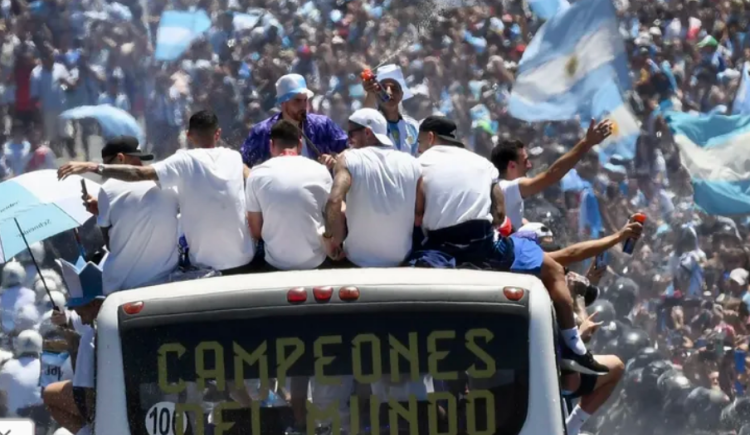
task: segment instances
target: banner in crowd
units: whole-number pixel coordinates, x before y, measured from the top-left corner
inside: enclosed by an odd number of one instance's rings
[[[188,49],[193,42],[201,35],[209,30],[211,26],[211,20],[204,10],[198,10],[196,11],[165,11],[161,16],[157,33],[157,38],[155,50],[155,59],[161,61],[173,61],[179,59]]]
[[[692,179],[695,203],[709,214],[729,216],[750,213],[750,116],[696,115],[679,112],[669,112],[665,118],[674,136],[675,142],[679,149],[682,162]]]

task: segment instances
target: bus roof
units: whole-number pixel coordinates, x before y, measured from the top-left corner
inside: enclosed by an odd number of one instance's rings
[[[120,304],[137,301],[146,301],[154,299],[167,299],[228,292],[288,288],[300,286],[345,286],[349,285],[366,286],[431,286],[444,288],[448,286],[486,286],[491,285],[519,287],[529,289],[542,284],[537,278],[527,275],[499,272],[457,269],[396,268],[353,268],[345,269],[271,272],[191,280],[117,292],[109,295],[110,303]]]

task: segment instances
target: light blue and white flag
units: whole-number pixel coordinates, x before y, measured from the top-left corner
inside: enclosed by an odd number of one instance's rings
[[[613,155],[618,155],[624,159],[629,160],[635,158],[636,144],[640,134],[640,123],[633,114],[627,101],[623,97],[615,81],[611,80],[600,87],[590,100],[590,104],[581,109],[581,121],[583,128],[587,130],[591,118],[601,120],[606,118],[614,121],[616,126],[612,135],[599,145],[599,155],[601,163],[606,164]]]
[[[528,4],[531,10],[535,15],[544,20],[548,20],[551,18],[557,13],[568,8],[570,5],[567,0],[528,0]]]
[[[211,26],[211,20],[204,10],[198,10],[196,11],[166,11],[162,14],[157,32],[157,38],[155,50],[155,59],[161,61],[173,61],[179,59],[187,50],[193,42],[201,35],[209,30]]]
[[[750,114],[750,62],[745,62],[742,69],[742,73],[739,86],[733,103],[732,114],[737,115],[743,114],[746,115]]]
[[[570,120],[575,118],[603,86],[611,82],[615,83],[621,94],[629,88],[630,80],[626,49],[619,31],[619,25],[615,9],[610,0],[581,0],[555,15],[542,26],[525,51],[518,68],[518,72],[509,103],[509,110],[512,116],[529,122],[542,121]],[[609,107],[608,111],[614,111],[616,107]]]
[[[90,119],[95,119],[100,125],[104,139],[107,140],[119,136],[131,136],[137,138],[140,144],[145,144],[145,136],[142,128],[135,118],[129,113],[121,109],[105,104],[94,106],[81,106],[67,110],[59,116],[63,119],[69,120]]]
[[[696,115],[678,112],[669,112],[665,118],[674,136],[675,142],[679,149],[682,163],[691,177],[694,191],[694,200],[697,205],[709,214],[729,216],[750,213],[750,116]]]

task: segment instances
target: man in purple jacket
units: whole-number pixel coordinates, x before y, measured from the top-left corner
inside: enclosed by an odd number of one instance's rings
[[[307,113],[308,100],[314,94],[307,88],[305,78],[297,74],[288,74],[280,78],[276,83],[277,102],[281,108],[281,112],[255,125],[241,148],[244,163],[249,167],[259,164],[270,158],[270,132],[273,125],[281,119],[291,122],[301,128],[303,132],[303,142],[302,155],[315,159],[332,169],[337,154],[347,149],[347,134],[328,117],[321,115]]]

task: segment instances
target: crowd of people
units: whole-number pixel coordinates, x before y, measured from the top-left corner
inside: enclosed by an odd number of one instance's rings
[[[581,400],[567,420],[570,432],[655,434],[750,433],[747,388],[748,306],[750,222],[744,217],[707,216],[694,205],[690,183],[662,115],[666,110],[731,114],[738,110],[733,102],[749,52],[745,42],[750,9],[744,1],[619,1],[621,33],[629,50],[633,87],[628,100],[642,127],[633,155],[617,154],[603,161],[597,145],[611,133],[612,124],[595,122],[583,133],[580,120],[529,125],[510,116],[506,104],[523,51],[543,21],[520,1],[480,0],[465,5],[388,0],[241,2],[26,2],[13,0],[2,11],[0,70],[3,74],[0,180],[77,159],[80,144],[87,159],[97,124],[83,121],[69,125],[59,119],[61,111],[83,105],[109,104],[129,112],[146,126],[146,144],[130,137],[109,138],[98,163],[75,162],[61,167],[61,175],[91,171],[107,179],[98,198],[85,198],[110,252],[104,264],[104,293],[175,279],[175,271],[205,275],[327,267],[464,266],[539,273],[554,302],[566,344],[565,367],[581,374],[569,376],[563,386]],[[90,389],[89,372],[70,360],[88,326],[52,315],[70,299],[54,263],[53,244],[35,245],[34,258],[43,259],[49,296],[28,257],[4,265],[1,284],[2,332],[0,383],[6,414],[50,422],[41,396],[56,421],[73,431],[86,426],[79,409],[66,404],[73,392],[58,382]],[[213,24],[181,57],[170,62],[156,61],[160,17],[165,11],[205,9]],[[234,16],[259,7],[266,18],[253,28],[240,28]],[[624,254],[618,245],[644,231],[633,255]],[[516,236],[508,238],[494,234],[505,216]],[[636,211],[649,216],[643,229],[628,220]],[[570,304],[576,295],[587,296],[588,313]],[[362,79],[362,71],[383,62],[374,79]],[[455,248],[456,241],[477,240],[470,252]],[[69,349],[69,353],[44,350],[42,340]],[[603,261],[581,261],[604,249],[609,253]]]

